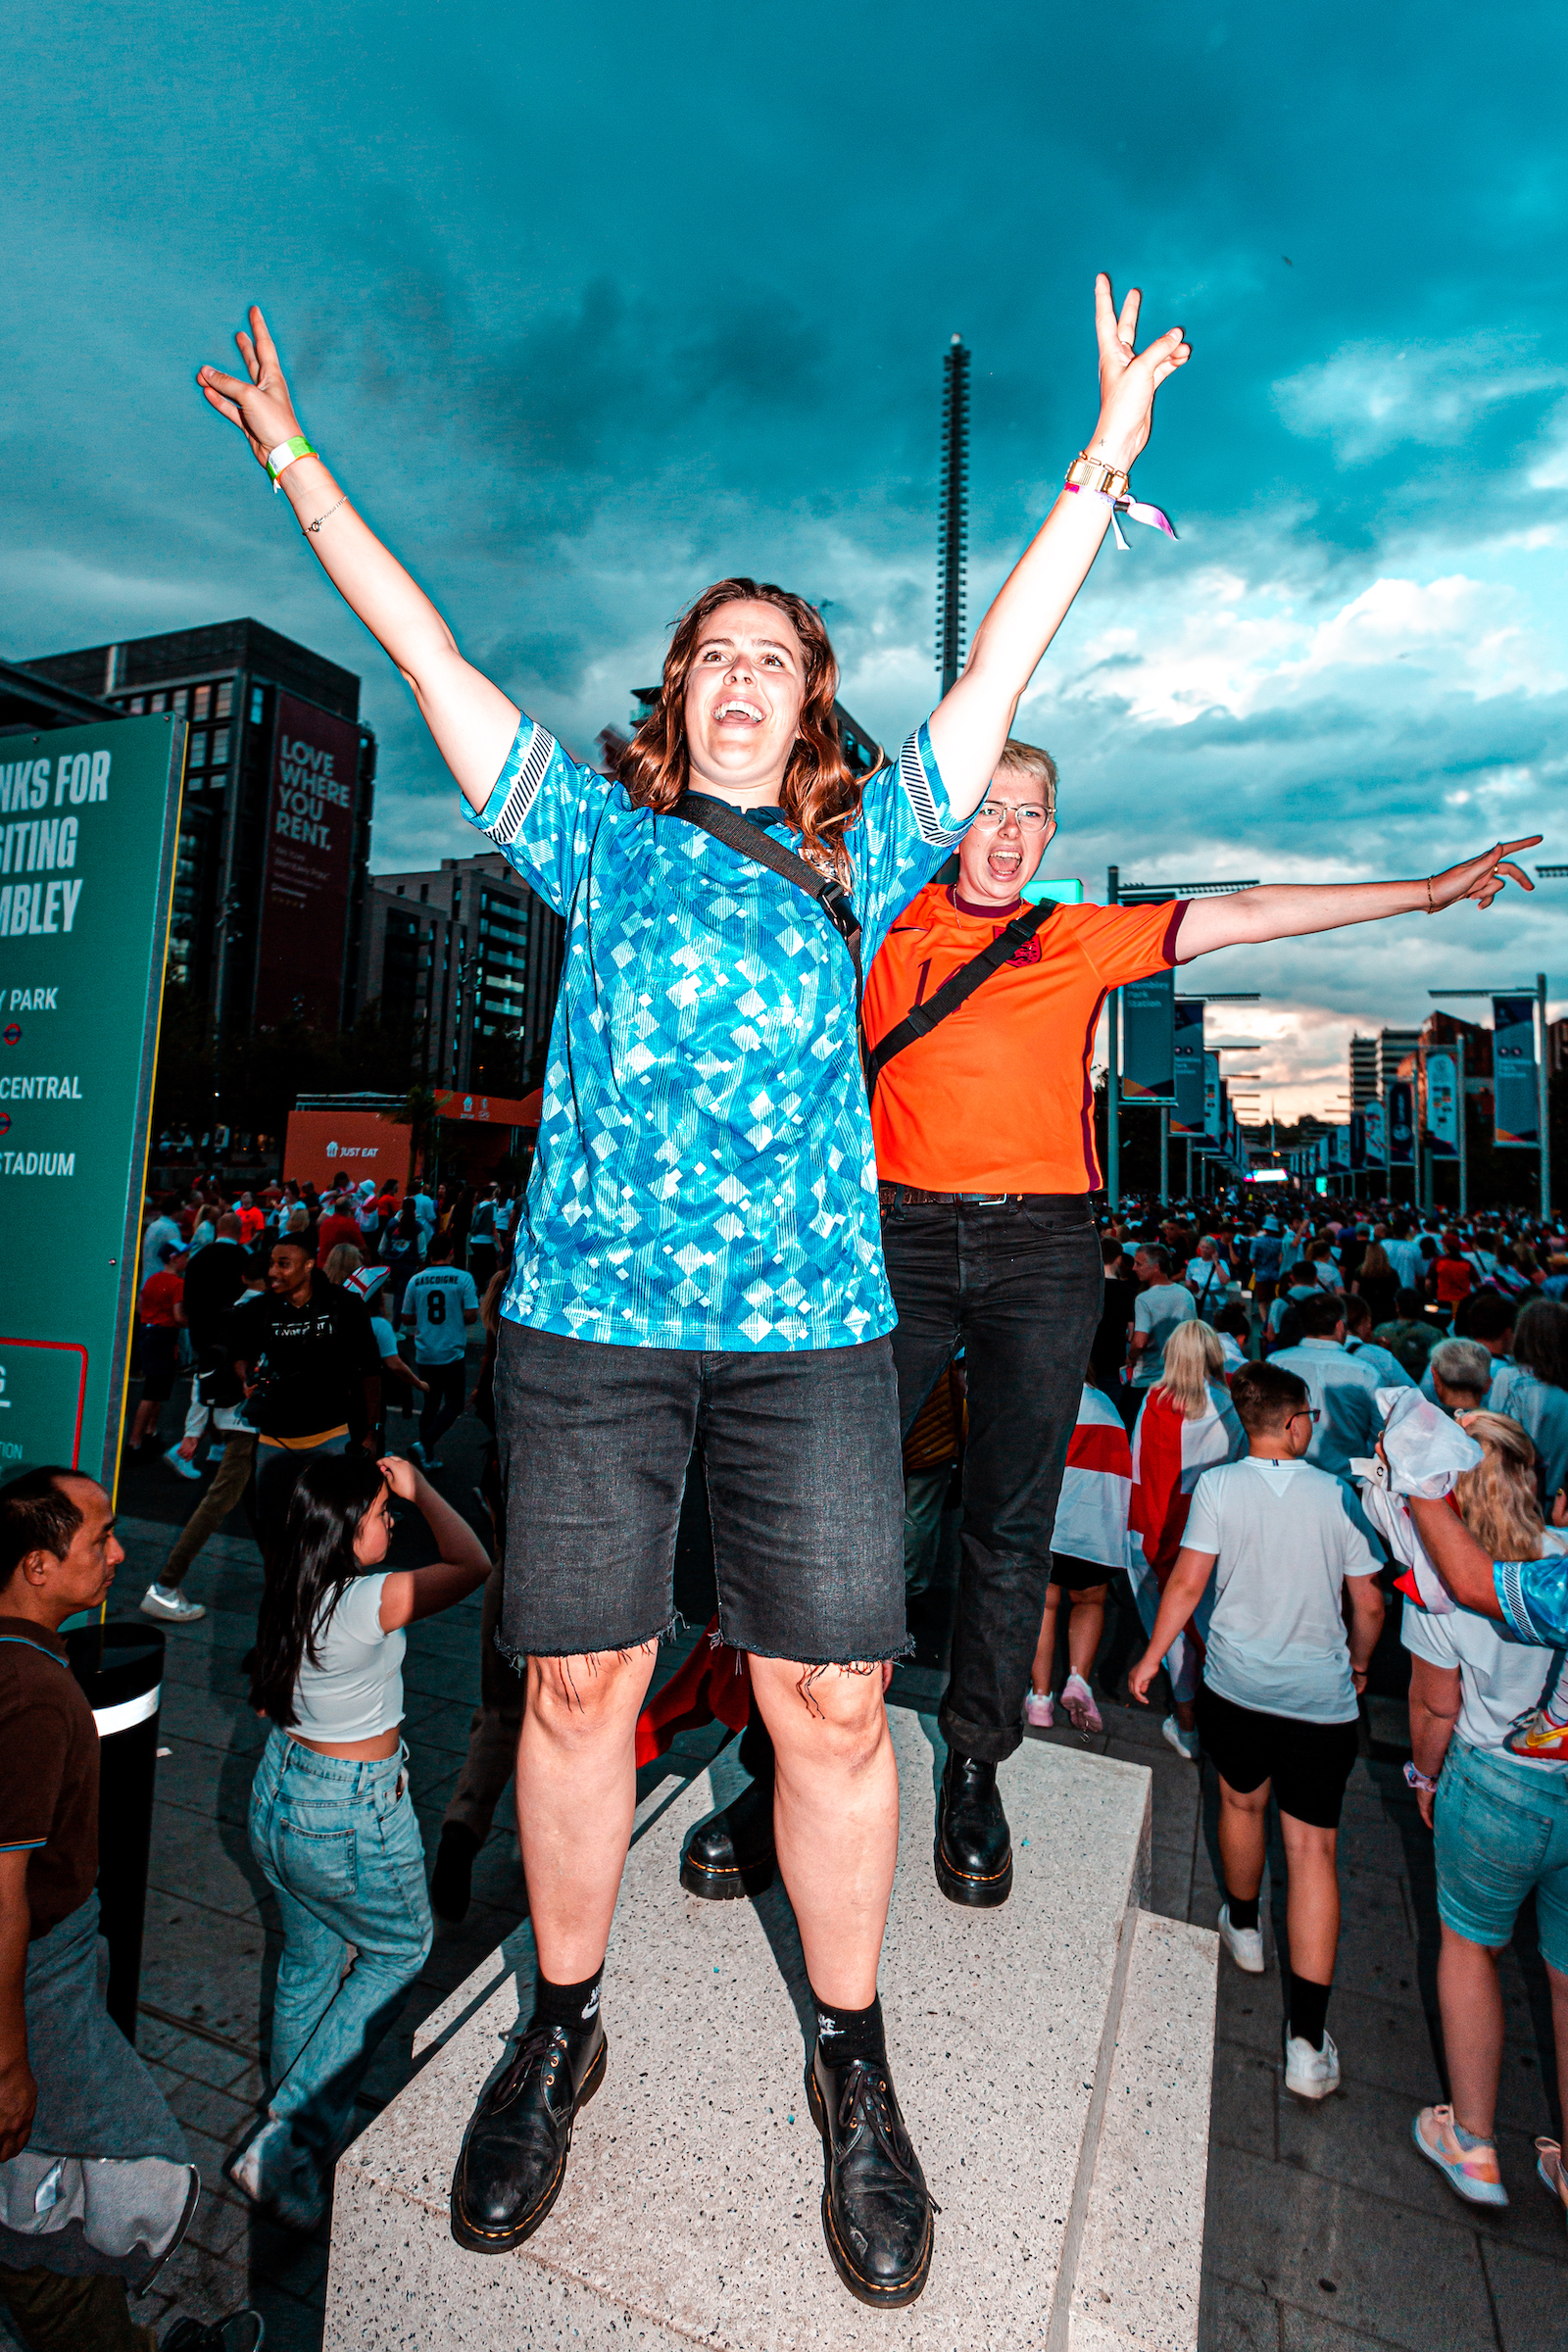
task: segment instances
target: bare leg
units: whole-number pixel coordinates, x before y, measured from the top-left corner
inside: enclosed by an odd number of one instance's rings
[[[155,1434],[161,1414],[162,1404],[144,1397],[138,1404],[133,1421],[128,1443],[132,1449],[138,1448]]]
[[[1462,1937],[1444,1924],[1438,1971],[1438,1986],[1451,2099],[1456,2122],[1484,2140],[1493,2139],[1505,2031],[1503,2006],[1495,1952]],[[1552,1976],[1553,2019],[1560,2075],[1564,2065],[1564,2035],[1559,2020],[1559,1985],[1568,1994],[1563,1979]]]
[[[528,1660],[526,1707],[516,1747],[515,1803],[521,1856],[540,1969],[551,1983],[576,1984],[591,1976],[603,1960],[628,1845],[635,1804],[635,1725],[657,1658],[656,1643],[632,1652]]]
[[[849,2010],[868,2007],[873,1998],[897,1854],[900,1807],[897,1769],[887,1721],[882,1671],[827,1667],[806,1683],[810,1670],[798,1663],[753,1656],[749,1659],[756,1697],[776,1749],[775,1831],[779,1866],[795,1912],[810,1985],[826,2001]]]
[[[1282,1812],[1281,1826],[1288,1863],[1287,1926],[1292,1973],[1319,1984],[1332,1984],[1340,1925],[1340,1894],[1336,1864],[1338,1831],[1307,1824]]]
[[[1069,1669],[1087,1684],[1103,1633],[1107,1587],[1084,1589],[1072,1595],[1068,1631]]]
[[[1040,1634],[1031,1672],[1031,1688],[1042,1694],[1051,1690],[1054,1678],[1057,1613],[1062,1588],[1053,1583],[1048,1587]]]
[[[1568,1977],[1546,1963],[1546,1973],[1550,1989],[1559,2101],[1559,2130],[1568,2137]]]
[[[1266,1781],[1256,1789],[1244,1793],[1235,1790],[1219,1777],[1220,1806],[1218,1837],[1226,1888],[1242,1901],[1255,1899],[1261,1886],[1265,1861],[1265,1815],[1271,1784]]]

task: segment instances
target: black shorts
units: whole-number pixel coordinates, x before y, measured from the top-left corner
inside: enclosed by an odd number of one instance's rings
[[[1280,1811],[1310,1826],[1338,1829],[1345,1790],[1358,1751],[1358,1722],[1326,1723],[1251,1710],[1229,1700],[1202,1684],[1197,1694],[1198,1723],[1204,1749],[1224,1782],[1242,1795],[1270,1781]]]
[[[496,1370],[497,1434],[508,1507],[500,1646],[511,1656],[569,1656],[643,1645],[672,1627],[674,1548],[687,1471],[699,1437],[712,1528],[720,1637],[737,1649],[808,1664],[883,1661],[905,1653],[904,1497],[896,1377],[889,1339],[821,1350],[704,1352],[585,1342],[502,1321]]]
[[[1053,1551],[1050,1583],[1069,1592],[1078,1592],[1106,1586],[1115,1572],[1112,1567],[1056,1551]]]
[[[140,1335],[140,1362],[143,1379],[142,1401],[164,1403],[171,1397],[178,1366],[179,1334],[175,1327],[158,1325],[142,1325]]]

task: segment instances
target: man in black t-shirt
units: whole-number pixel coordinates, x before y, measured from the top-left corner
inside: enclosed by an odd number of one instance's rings
[[[234,1308],[227,1323],[230,1352],[259,1440],[257,1504],[265,1550],[285,1512],[298,1464],[316,1453],[344,1451],[352,1442],[373,1448],[380,1404],[381,1360],[365,1302],[345,1287],[334,1285],[318,1268],[306,1236],[286,1235],[272,1245],[266,1292]]]

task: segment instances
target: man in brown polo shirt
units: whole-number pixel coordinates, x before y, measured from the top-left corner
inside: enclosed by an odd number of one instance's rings
[[[108,1495],[95,1481],[65,1469],[28,1471],[0,1489],[0,2299],[23,2345],[89,2352],[155,2352],[154,2329],[131,2323],[126,2283],[140,2290],[182,2238],[201,2187],[176,2122],[137,2055],[106,2015],[97,1992],[98,1735],[91,1708],[71,1670],[59,1628],[71,1615],[102,1605],[122,1556]],[[252,2352],[262,2339],[261,2316],[250,2310],[207,2326],[181,2319],[165,2338],[164,2352]]]

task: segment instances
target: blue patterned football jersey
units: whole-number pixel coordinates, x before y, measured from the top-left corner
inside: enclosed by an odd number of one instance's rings
[[[549,1048],[538,1147],[504,1312],[517,1323],[590,1341],[710,1351],[824,1348],[887,1333],[896,1321],[880,1248],[874,1151],[858,1048],[855,971],[847,946],[824,912],[797,888],[680,818],[634,807],[620,785],[573,761],[544,728],[525,718],[484,809],[465,811],[566,922],[564,960]],[[960,839],[923,724],[899,760],[865,781],[862,814],[845,836],[867,970],[890,924]]]
[[[1526,1645],[1559,1647],[1568,1644],[1568,1554],[1554,1553],[1534,1560],[1494,1563],[1494,1590],[1502,1612],[1504,1632]]]

